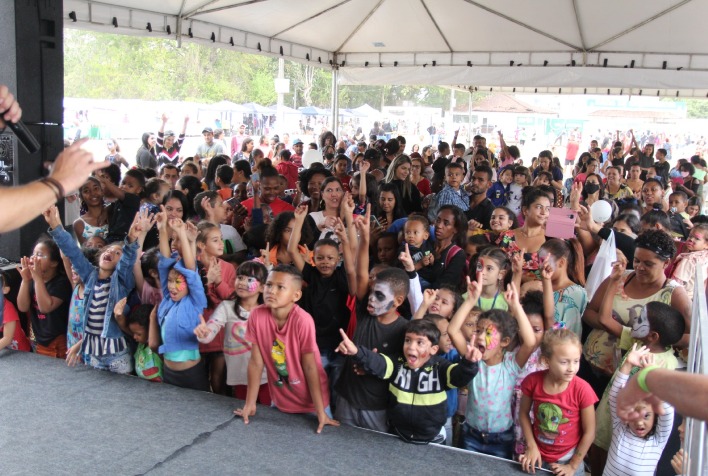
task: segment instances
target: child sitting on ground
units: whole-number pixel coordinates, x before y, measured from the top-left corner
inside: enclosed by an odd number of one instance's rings
[[[657,464],[667,443],[672,430],[674,415],[674,409],[667,403],[662,403],[663,414],[659,415],[653,412],[652,405],[646,401],[639,402],[634,409],[645,417],[637,421],[632,421],[627,424],[622,422],[617,415],[617,395],[629,380],[631,371],[635,368],[645,368],[653,365],[653,355],[648,348],[643,346],[638,349],[635,343],[615,375],[609,394],[609,404],[612,416],[612,441],[603,475],[612,476],[620,476],[629,474],[651,476],[655,474]]]
[[[276,408],[285,413],[316,413],[318,420],[317,434],[321,432],[325,425],[339,426],[338,422],[329,418],[329,394],[327,377],[322,365],[320,354],[315,338],[315,327],[311,316],[296,304],[302,294],[303,277],[294,266],[278,265],[269,273],[264,290],[265,304],[254,308],[249,316],[245,339],[252,343],[251,356],[248,366],[248,389],[244,406],[234,411],[235,415],[242,416],[246,425],[256,412],[256,403],[260,386],[260,377],[265,366],[271,399]]]
[[[434,323],[426,320],[413,320],[406,327],[402,356],[393,359],[382,353],[376,353],[364,347],[357,347],[340,328],[342,342],[336,350],[342,354],[353,356],[355,361],[368,373],[389,381],[389,399],[388,416],[392,433],[397,435],[405,441],[418,444],[441,443],[445,441],[444,425],[447,419],[447,398],[444,390],[466,386],[478,371],[477,363],[482,354],[472,346],[458,365],[436,355],[439,349],[440,332]]]

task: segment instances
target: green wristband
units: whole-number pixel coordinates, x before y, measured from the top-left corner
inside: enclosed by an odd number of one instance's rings
[[[647,393],[651,393],[647,386],[646,382],[646,378],[648,373],[659,368],[659,367],[655,365],[651,365],[644,368],[639,371],[637,375],[637,382],[639,386],[643,391]]]

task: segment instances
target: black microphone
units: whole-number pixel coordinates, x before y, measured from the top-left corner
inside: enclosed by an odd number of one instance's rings
[[[40,148],[40,144],[22,121],[20,119],[17,123],[6,121],[7,126],[12,130],[19,141],[26,150],[31,154],[37,152]]]

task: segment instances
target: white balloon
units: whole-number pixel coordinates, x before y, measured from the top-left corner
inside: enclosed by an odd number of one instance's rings
[[[307,169],[311,167],[313,163],[317,162],[319,163],[323,163],[323,159],[321,154],[318,150],[309,149],[303,153],[302,159],[302,163],[303,167]]]
[[[593,220],[597,223],[604,223],[609,220],[612,214],[612,207],[607,201],[603,200],[599,200],[593,204],[590,208],[590,212]]]

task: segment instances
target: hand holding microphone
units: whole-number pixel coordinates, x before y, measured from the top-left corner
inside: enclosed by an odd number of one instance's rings
[[[21,120],[22,111],[18,103],[5,85],[0,85],[0,111],[4,111],[0,120],[0,128],[9,127],[15,134],[19,141],[28,152],[33,153],[39,150],[40,146],[36,139]]]

